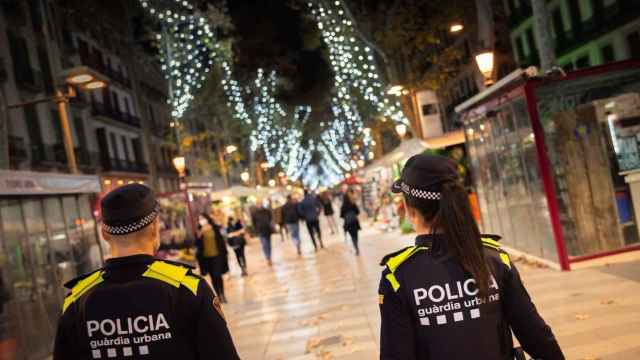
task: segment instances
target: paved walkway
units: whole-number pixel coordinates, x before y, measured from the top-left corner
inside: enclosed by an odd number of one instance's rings
[[[355,359],[361,360],[378,359],[379,329],[379,317],[377,303],[377,289],[381,269],[378,263],[382,256],[411,242],[413,238],[394,234],[382,234],[373,230],[362,233],[361,256],[356,258],[341,236],[334,236],[326,241],[324,250],[314,254],[308,239],[303,236],[304,256],[298,259],[290,242],[281,242],[279,235],[274,236],[274,267],[269,269],[263,260],[259,243],[254,242],[247,248],[250,277],[241,279],[232,254],[232,271],[226,287],[230,303],[225,308],[233,336],[242,358],[250,360]],[[640,359],[640,281],[640,263],[619,265],[595,269],[586,269],[565,273],[536,267],[519,262],[520,271],[535,303],[556,334],[568,359],[629,360]],[[615,271],[618,266],[624,271]]]

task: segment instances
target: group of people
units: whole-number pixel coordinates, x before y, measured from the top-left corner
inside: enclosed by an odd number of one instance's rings
[[[456,168],[448,159],[429,155],[417,155],[408,160],[399,179],[393,184],[392,191],[402,196],[406,217],[416,230],[415,244],[384,256],[378,299],[381,319],[380,340],[380,360],[400,359],[503,360],[524,359],[521,349],[514,349],[513,334],[525,351],[536,359],[564,360],[564,355],[551,329],[540,316],[520,278],[516,265],[500,246],[499,236],[481,234],[473,216],[466,193]],[[153,258],[159,246],[158,204],[151,190],[140,184],[130,184],[112,191],[101,202],[103,218],[102,233],[111,246],[111,257],[103,268],[82,276],[66,284],[70,290],[65,300],[55,342],[53,360],[116,358],[175,359],[239,359],[220,304],[225,298],[219,279],[214,282],[215,292],[187,265]],[[283,216],[299,250],[299,236],[293,236],[300,219],[306,222],[314,244],[323,246],[317,223],[319,212],[325,208],[320,201],[308,192],[300,203],[291,198]],[[214,259],[225,252],[222,227],[212,217],[202,214],[200,225],[200,247],[204,262],[201,266],[212,276],[224,271],[225,265]],[[359,210],[351,192],[346,192],[340,213],[346,230],[350,235],[358,252]],[[226,227],[227,239],[241,237],[243,229],[232,220]],[[254,221],[263,215],[271,227],[272,216],[253,213]]]

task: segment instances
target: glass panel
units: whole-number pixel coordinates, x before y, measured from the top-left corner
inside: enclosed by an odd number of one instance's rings
[[[76,196],[70,195],[62,198],[65,219],[70,243],[77,274],[84,274],[89,272],[92,270],[89,252],[89,246],[82,230],[82,220],[80,217]]]
[[[80,223],[85,241],[84,242],[88,245],[89,251],[89,267],[92,269],[96,269],[102,267],[102,254],[96,233],[96,223],[91,210],[90,196],[85,194],[86,195],[79,195],[78,199],[78,203],[80,211]]]
[[[59,278],[61,282],[59,286],[77,276],[73,259],[67,237],[61,202],[60,198],[54,197],[43,199],[45,210],[45,214],[50,236],[50,246],[54,262],[58,270]]]
[[[588,255],[617,249],[639,242],[638,229],[633,207],[640,199],[633,199],[628,180],[634,186],[640,185],[634,180],[640,172],[637,147],[639,129],[637,120],[640,116],[637,105],[640,100],[640,69],[636,66],[614,71],[562,81],[553,82],[537,89],[538,109],[545,134],[545,140],[553,170],[561,221],[567,250],[570,256]]]

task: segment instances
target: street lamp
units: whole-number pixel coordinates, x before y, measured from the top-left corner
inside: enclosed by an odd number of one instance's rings
[[[464,28],[464,26],[460,23],[452,23],[450,27],[450,32],[452,33],[456,33],[461,32]]]
[[[404,124],[399,124],[395,126],[396,133],[397,132],[401,139],[406,135],[407,131],[407,126]]]
[[[486,50],[474,56],[479,69],[483,76],[485,80],[485,85],[489,85],[493,84],[494,57],[494,52],[490,50]]]
[[[173,158],[172,162],[178,173],[181,178],[184,177],[186,165],[186,161],[184,156],[178,156],[174,158]]]

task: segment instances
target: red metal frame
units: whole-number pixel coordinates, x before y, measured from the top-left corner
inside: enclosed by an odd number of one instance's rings
[[[570,258],[570,263],[576,263],[596,259],[609,256],[614,255],[640,250],[640,244],[634,245],[614,250],[586,255],[573,257]]]
[[[556,195],[556,191],[552,171],[551,164],[547,154],[544,131],[540,122],[537,107],[537,100],[535,94],[536,82],[529,82],[525,84],[525,93],[530,120],[535,139],[536,151],[548,207],[559,261],[561,269],[565,271],[570,271],[570,263],[568,255],[561,222],[560,223],[559,207]]]

